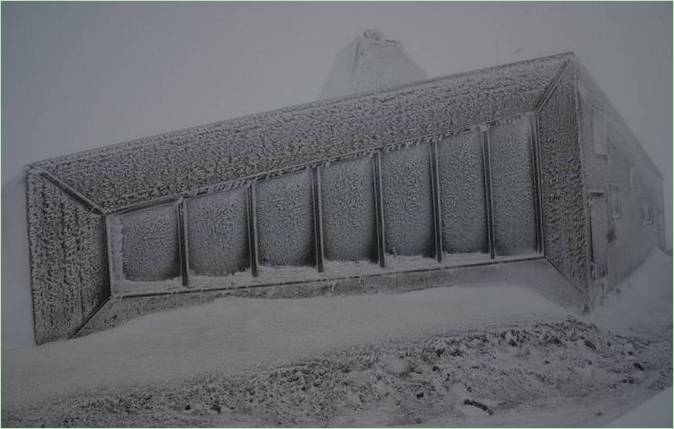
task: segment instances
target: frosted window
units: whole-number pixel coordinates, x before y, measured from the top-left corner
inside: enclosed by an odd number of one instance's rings
[[[640,201],[641,215],[641,219],[642,225],[650,225],[654,223],[654,216],[653,209],[648,198],[644,197]]]
[[[490,128],[490,154],[492,170],[492,195],[494,215],[494,231],[495,251],[496,255],[510,255],[534,251],[536,247],[536,231],[535,198],[533,176],[532,148],[530,141],[530,128],[528,118],[522,118]]]
[[[637,176],[636,169],[634,166],[630,166],[628,172],[628,179],[629,185],[631,189],[634,189],[638,187],[638,181]]]
[[[176,277],[180,274],[179,263],[177,219],[176,207],[173,203],[132,212],[121,216],[122,230],[122,260],[124,277],[129,280],[144,281],[166,280]]]
[[[321,181],[324,245],[325,258],[331,260],[372,260],[376,258],[376,226],[375,215],[372,158],[368,157],[359,160],[338,162],[321,168]]]
[[[611,184],[609,187],[609,199],[611,215],[613,219],[618,219],[622,217],[622,209],[620,191],[618,186]]]
[[[430,173],[429,150],[427,145],[419,145],[415,147],[382,153],[382,169],[385,239],[386,250],[389,254],[398,255],[420,255],[432,257],[434,253],[433,224]]]
[[[442,225],[442,236],[444,251],[450,253],[488,253],[483,161],[481,132],[475,131],[451,137],[438,144],[438,169],[440,185],[440,193]]]
[[[311,170],[305,170],[299,173],[289,174],[257,183],[256,199],[257,203],[257,224],[259,248],[259,260],[261,264],[275,266],[308,265],[314,265],[313,228],[313,217],[311,183]]]
[[[189,260],[191,270],[198,275],[221,276],[244,270],[249,267],[249,257],[246,210],[246,188],[240,188],[233,191],[197,197],[187,200],[186,204],[187,212]]]
[[[602,112],[598,110],[594,110],[592,122],[594,150],[596,154],[601,155],[608,155],[607,146],[608,126],[607,121],[605,116]]]

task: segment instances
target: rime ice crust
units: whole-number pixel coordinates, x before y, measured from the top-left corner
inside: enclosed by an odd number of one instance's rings
[[[528,117],[513,120],[490,128],[490,151],[492,174],[492,189],[494,210],[495,242],[495,253],[501,255],[509,255],[535,252],[536,246],[536,236],[535,197],[533,179],[535,173],[533,163],[533,149],[531,143],[530,122]]]
[[[574,70],[573,66],[567,66],[562,73],[558,85],[545,105],[543,105],[538,115],[539,143],[541,148],[543,201],[543,209],[545,225],[545,234],[544,238],[546,258],[574,284],[579,288],[586,289],[588,270],[588,238],[586,234],[586,218],[580,149],[578,139],[578,126],[575,105],[575,93]]]
[[[478,129],[453,136],[438,144],[437,149],[438,153],[439,175],[441,198],[442,232],[443,250],[447,253],[488,253],[487,232],[487,221],[485,208],[484,177],[481,134]]]
[[[30,172],[27,176],[27,192],[28,232],[31,266],[31,284],[34,314],[35,339],[38,344],[74,333],[88,317],[109,296],[109,288],[105,244],[105,226],[103,217],[92,213],[67,195],[50,181]]]
[[[241,187],[231,191],[192,198],[187,201],[187,220],[189,241],[190,269],[195,275],[216,276],[228,275],[240,271],[244,271],[250,267],[248,242],[246,207],[246,189]]]
[[[126,214],[121,217],[122,229],[122,259],[124,278],[133,281],[155,281],[172,279],[180,274],[177,240],[178,235],[176,209],[173,203],[146,209]]]
[[[616,187],[621,204],[622,216],[616,220],[610,216],[599,219],[588,219],[591,229],[601,229],[612,235],[610,243],[606,235],[598,239],[601,250],[607,253],[605,262],[608,266],[607,286],[612,289],[631,273],[645,260],[656,242],[663,250],[665,246],[665,215],[661,173],[646,153],[634,135],[588,72],[581,63],[576,62],[576,81],[578,92],[578,114],[580,121],[579,137],[581,145],[583,165],[583,176],[586,192],[607,191],[609,186]],[[595,147],[597,116],[603,116],[607,124],[606,139],[607,153],[603,156],[598,156]],[[654,219],[652,224],[643,224],[641,217],[641,202],[645,199],[649,202],[653,210]],[[601,265],[600,261],[590,259],[590,264]],[[599,289],[600,285],[594,284],[594,288]],[[602,292],[597,289],[593,294]]]
[[[300,172],[260,182],[256,185],[257,205],[257,227],[259,238],[259,260],[261,265],[276,266],[290,266],[313,265],[313,227],[311,173],[308,169]]]
[[[392,90],[283,109],[161,135],[36,163],[33,167],[47,171],[53,179],[29,173],[28,210],[36,337],[41,342],[95,329],[95,306],[110,297],[106,253],[110,245],[111,277],[120,287],[105,306],[113,309],[128,301],[133,316],[170,306],[201,302],[200,293],[272,296],[279,285],[303,288],[298,283],[323,282],[316,290],[327,291],[341,283],[357,289],[366,283],[395,282],[408,270],[436,270],[456,266],[542,257],[537,251],[537,195],[533,194],[531,131],[539,141],[544,257],[585,293],[593,283],[590,225],[587,192],[612,180],[622,187],[626,178],[610,165],[618,165],[622,152],[634,157],[638,166],[639,193],[652,199],[659,220],[663,210],[661,177],[637,145],[619,137],[632,135],[618,127],[612,131],[606,174],[590,171],[591,124],[586,111],[605,104],[599,93],[579,71],[574,55],[563,54],[429,81]],[[613,225],[619,240],[639,241],[628,250],[609,251],[611,264],[628,266],[654,246],[661,234],[655,227],[633,228],[637,213],[633,208],[625,208],[622,223]],[[386,267],[374,263],[375,242],[372,154],[382,151],[382,168]],[[175,202],[185,196],[188,257],[191,292],[133,303],[129,296],[190,292],[181,282]],[[495,247],[496,259],[489,259],[481,129],[486,129],[491,142]],[[431,145],[437,145],[443,262],[433,259],[436,243],[431,186]],[[325,272],[316,272],[317,255],[317,200],[322,202]],[[160,201],[171,201],[167,212],[157,206],[138,213],[139,205]],[[259,276],[253,278],[249,255],[252,250],[258,250]],[[88,199],[101,210],[89,211],[77,201]],[[316,199],[316,172],[323,181],[320,200]],[[255,201],[257,220],[249,217],[251,201]],[[627,269],[612,271],[613,280],[625,275]],[[248,246],[256,230],[259,248]],[[74,267],[74,261],[93,261],[86,267]],[[159,220],[156,226],[146,227],[148,220]],[[117,314],[107,314],[106,326]],[[384,281],[376,276],[394,273]],[[79,299],[85,303],[78,308],[72,306]],[[624,201],[634,204],[634,194]]]
[[[433,242],[433,214],[432,210],[429,151],[428,145],[419,145],[414,147],[385,152],[382,156],[382,170],[385,240],[385,249],[388,254],[399,256],[413,256],[418,255],[432,257],[434,253]]]
[[[376,230],[373,182],[373,160],[370,156],[362,159],[335,163],[321,168],[322,201],[323,209],[323,228],[326,259],[338,261],[346,260],[355,261],[376,261]]]
[[[34,165],[50,172],[108,211],[157,198],[192,192],[196,189],[318,160],[344,156],[352,152],[376,150],[389,143],[419,139],[423,136],[454,131],[461,128],[533,109],[538,98],[552,81],[560,67],[571,58],[570,53],[553,56],[427,81],[413,86],[361,96],[312,103],[244,117],[146,138],[40,162]]]

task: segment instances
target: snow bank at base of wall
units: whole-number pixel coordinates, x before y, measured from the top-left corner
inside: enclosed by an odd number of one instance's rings
[[[655,335],[671,335],[672,323],[672,257],[655,248],[644,263],[635,270],[631,275],[615,288],[593,313],[588,316],[588,320],[608,330]]]
[[[672,427],[673,422],[672,415],[672,403],[673,399],[672,392],[672,387],[664,390],[639,406],[613,421],[605,427]]]
[[[197,307],[182,308],[149,315],[131,321],[112,329],[69,341],[51,343],[43,346],[3,351],[3,407],[94,389],[150,383],[161,383],[205,373],[237,374],[262,367],[290,362],[302,357],[352,345],[418,335],[499,327],[535,321],[566,318],[569,311],[538,293],[520,286],[524,281],[511,268],[517,264],[504,264],[502,268],[491,266],[482,271],[482,280],[466,281],[453,287],[429,289],[401,294],[377,294],[289,299],[253,299],[228,297]],[[539,271],[537,281],[531,280],[531,284],[554,280],[554,270],[545,263],[549,271]],[[536,272],[526,265],[527,273]],[[541,264],[541,261],[532,261],[527,264]]]

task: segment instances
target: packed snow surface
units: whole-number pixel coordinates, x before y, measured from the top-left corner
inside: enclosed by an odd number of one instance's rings
[[[438,288],[393,295],[386,294],[267,300],[263,299],[225,298],[203,306],[173,310],[136,319],[116,328],[73,340],[3,352],[3,408],[23,403],[95,388],[158,382],[212,372],[233,374],[290,361],[310,354],[353,344],[364,343],[396,337],[487,326],[499,326],[527,321],[561,318],[569,314],[566,310],[530,291],[507,283],[495,286]]]
[[[285,426],[379,426],[383,425],[478,426],[601,426],[648,425],[661,421],[671,426],[671,407],[664,407],[663,395],[638,405],[671,386],[671,257],[656,251],[594,315],[579,316],[534,292],[503,280],[501,284],[430,289],[408,293],[267,300],[263,299],[224,298],[207,305],[164,312],[137,319],[113,329],[70,341],[3,352],[3,425],[242,426],[278,425]],[[625,309],[623,325],[614,323],[607,315]]]
[[[673,399],[671,387],[662,391],[636,408],[609,423],[607,427],[672,427],[672,405]]]
[[[589,316],[588,320],[606,329],[627,333],[635,333],[649,335],[671,331],[672,327],[672,257],[656,249],[652,251],[648,259],[640,266],[625,280],[611,292],[598,309]]]

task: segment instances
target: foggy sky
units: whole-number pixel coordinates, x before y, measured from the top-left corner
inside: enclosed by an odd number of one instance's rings
[[[381,28],[386,37],[401,40],[409,55],[432,77],[566,51],[574,51],[593,75],[671,183],[672,135],[672,85],[671,4],[533,4],[391,3],[317,3],[223,3],[219,4],[103,3],[3,3],[2,8],[2,179],[3,185],[28,162],[172,130],[314,100],[320,91],[336,53],[367,27]]]
[[[573,50],[597,81],[663,173],[668,231],[671,231],[672,180],[672,3],[465,4],[459,3],[216,3],[2,3],[2,169],[3,203],[7,184],[17,180],[25,164],[46,158],[261,111],[311,101],[317,97],[338,51],[366,28],[379,28],[387,38],[400,40],[409,55],[431,77],[439,76]],[[11,226],[3,218],[3,231],[25,240],[25,226]],[[7,248],[3,242],[3,266]]]

